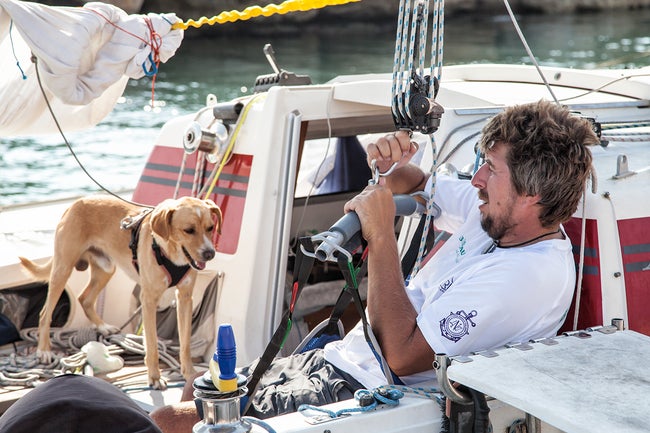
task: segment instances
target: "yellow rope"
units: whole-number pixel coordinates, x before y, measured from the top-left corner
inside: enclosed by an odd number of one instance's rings
[[[206,199],[210,197],[223,169],[228,161],[242,126],[247,117],[250,110],[254,104],[265,99],[267,95],[266,93],[260,93],[251,99],[246,105],[242,111],[238,119],[237,124],[233,133],[229,138],[229,143],[215,175],[209,187],[204,196]]]
[[[279,5],[271,4],[264,7],[256,6],[252,6],[248,7],[241,12],[237,11],[226,11],[210,18],[202,17],[197,21],[191,19],[185,22],[178,22],[172,25],[172,29],[178,29],[187,30],[190,26],[198,28],[206,24],[211,25],[250,19],[261,15],[267,17],[276,14],[285,14],[289,12],[300,11],[305,11],[323,8],[328,6],[339,5],[360,1],[361,0],[286,0]]]

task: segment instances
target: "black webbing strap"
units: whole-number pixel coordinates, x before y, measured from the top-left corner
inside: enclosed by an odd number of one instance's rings
[[[337,259],[340,270],[345,278],[346,284],[344,291],[350,294],[354,303],[361,320],[365,339],[370,349],[377,361],[389,384],[394,384],[396,377],[381,354],[381,350],[373,334],[365,312],[365,309],[362,303],[358,289],[357,276],[353,275],[353,269],[346,256],[342,254],[338,254]],[[364,275],[367,270],[367,248],[362,255],[362,260],[359,271],[364,270]]]
[[[339,254],[338,263],[346,282],[330,314],[327,325],[321,333],[328,333],[333,334],[338,332],[338,323],[350,302],[354,301],[357,305],[357,297],[360,306],[362,306],[358,288],[361,281],[367,274],[367,261],[365,257],[366,252],[365,250],[358,268],[355,273],[356,283],[353,283],[352,277],[349,270],[347,262],[342,254]],[[357,306],[357,310],[360,308]]]
[[[420,242],[424,228],[427,214],[423,212],[415,232],[411,238],[411,242],[408,249],[404,255],[401,262],[402,270],[402,274],[405,279],[409,276],[416,262],[419,251]],[[435,240],[435,231],[432,226],[427,235],[425,250],[423,253],[423,258],[431,249]],[[431,224],[433,224],[432,220]]]
[[[303,237],[298,240],[301,246],[298,250],[294,264],[292,291],[292,297],[289,307],[283,316],[277,328],[259,360],[253,372],[247,385],[248,388],[247,399],[242,415],[247,412],[252,402],[252,397],[257,390],[261,378],[267,370],[273,360],[282,347],[291,328],[292,320],[292,316],[296,301],[310,274],[314,263],[314,248],[313,243],[310,237]],[[311,253],[310,256],[304,254],[302,248],[309,253]]]

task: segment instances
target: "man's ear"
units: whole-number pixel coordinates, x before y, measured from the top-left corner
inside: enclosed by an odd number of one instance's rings
[[[519,203],[521,207],[529,208],[533,208],[537,206],[541,200],[541,196],[537,194],[535,195],[529,195],[519,196]]]
[[[173,215],[175,208],[170,206],[159,206],[152,212],[151,221],[151,227],[153,232],[162,238],[167,239],[171,236],[171,224]]]
[[[529,202],[530,205],[537,205],[541,200],[541,196],[538,194],[534,194],[536,195],[528,195],[525,197]]]
[[[217,219],[217,233],[221,235],[221,229],[223,220],[222,213],[222,212],[218,205],[216,205],[213,201],[209,199],[205,199],[206,204],[208,205],[211,212]]]

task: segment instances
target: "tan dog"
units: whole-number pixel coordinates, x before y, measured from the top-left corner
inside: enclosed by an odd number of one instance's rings
[[[86,315],[102,334],[120,332],[116,327],[106,324],[95,311],[95,301],[118,266],[142,287],[140,296],[146,348],[145,363],[147,367],[149,384],[158,390],[166,387],[159,370],[156,320],[157,305],[164,291],[176,284],[177,310],[180,350],[181,372],[186,379],[194,375],[190,349],[192,302],[192,293],[198,270],[204,269],[207,262],[216,256],[212,240],[214,229],[220,232],[222,213],[213,201],[186,197],[176,200],[166,200],[147,214],[140,213],[143,209],[113,197],[93,196],[76,200],[64,214],[56,229],[53,256],[47,264],[40,266],[24,258],[20,258],[22,265],[36,279],[50,282],[46,301],[40,313],[38,355],[45,362],[51,359],[50,325],[54,308],[73,269],[83,270],[90,266],[90,280],[78,299]]]

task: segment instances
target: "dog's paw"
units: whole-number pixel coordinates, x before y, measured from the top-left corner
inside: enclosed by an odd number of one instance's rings
[[[51,364],[54,358],[54,354],[52,351],[48,350],[37,350],[36,355],[36,356],[41,364]]]
[[[184,379],[188,381],[189,381],[193,380],[196,376],[197,372],[195,368],[192,366],[187,367],[182,366],[181,369],[181,373]]]
[[[157,390],[162,390],[160,391],[167,389],[167,383],[165,379],[161,377],[155,378],[151,377],[150,376],[148,380],[149,382],[149,386]]]
[[[120,333],[120,329],[118,327],[104,323],[104,324],[96,326],[97,331],[103,335],[104,336],[108,336],[114,334]]]

